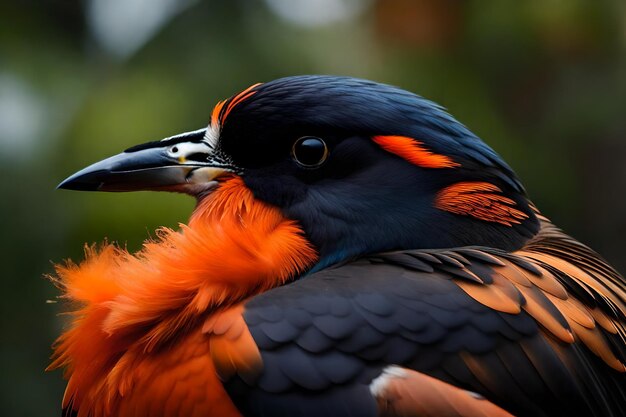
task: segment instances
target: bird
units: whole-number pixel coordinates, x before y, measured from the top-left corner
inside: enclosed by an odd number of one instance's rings
[[[134,254],[111,243],[86,246],[84,261],[59,263],[52,278],[70,307],[68,325],[57,340],[49,369],[63,369],[67,384],[61,407],[65,416],[464,416],[626,416],[626,284],[624,278],[594,251],[559,229],[534,205],[513,169],[490,147],[438,104],[400,88],[359,78],[301,74],[254,85],[215,105],[207,127],[136,146],[75,173],[59,185],[61,189],[118,192],[146,190],[186,193],[198,201],[187,223],[174,230],[163,227]]]

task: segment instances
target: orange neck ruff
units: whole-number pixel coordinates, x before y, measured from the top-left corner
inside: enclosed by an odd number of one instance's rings
[[[187,226],[183,224],[179,233],[170,229],[159,229],[158,240],[145,242],[142,250],[134,255],[108,243],[98,250],[93,247],[86,248],[86,260],[79,264],[56,265],[57,282],[64,292],[64,298],[80,303],[82,307],[71,314],[74,318],[69,329],[58,339],[51,369],[63,367],[69,380],[64,401],[64,408],[71,400],[77,408],[83,408],[80,403],[96,395],[110,398],[122,388],[111,386],[111,374],[119,371],[124,353],[132,347],[135,352],[139,348],[146,355],[166,350],[198,326],[213,312],[224,309],[253,295],[281,285],[313,264],[318,257],[295,222],[285,219],[278,209],[255,199],[238,176],[221,183],[217,190],[199,203]]]

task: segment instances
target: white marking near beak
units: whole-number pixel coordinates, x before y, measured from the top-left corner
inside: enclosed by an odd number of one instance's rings
[[[187,158],[191,155],[199,153],[209,155],[212,151],[208,144],[204,142],[183,142],[181,143],[175,144],[169,147],[167,151],[170,156],[178,159],[181,164],[188,163],[193,164],[199,161],[188,161]]]
[[[183,138],[187,136],[195,136],[202,132],[203,132],[207,129],[202,128],[194,131],[185,132],[183,133],[161,139],[161,141],[165,141],[170,140],[175,138],[180,139],[178,138]]]
[[[204,141],[212,150],[216,149],[219,139],[221,131],[221,126],[220,128],[219,122],[215,123],[212,123],[207,126],[204,137]]]

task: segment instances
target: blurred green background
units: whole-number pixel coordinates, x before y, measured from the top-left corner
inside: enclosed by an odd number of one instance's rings
[[[59,372],[45,373],[51,344],[62,328],[61,305],[48,303],[58,292],[42,275],[52,271],[52,262],[81,258],[83,242],[100,241],[106,237],[135,251],[157,226],[185,222],[195,202],[185,196],[153,193],[115,194],[55,191],[55,186],[68,175],[90,163],[138,143],[205,126],[214,103],[256,82],[293,74],[320,73],[359,76],[397,85],[439,102],[496,149],[516,169],[537,205],[561,227],[598,250],[622,271],[626,271],[623,240],[626,235],[626,4],[623,0],[465,0],[186,0],[13,0],[0,2],[0,216],[2,227],[0,254],[2,267],[0,409],[5,416],[56,416],[64,384]]]

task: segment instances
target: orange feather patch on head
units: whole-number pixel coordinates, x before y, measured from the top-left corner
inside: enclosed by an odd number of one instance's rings
[[[460,166],[460,165],[447,156],[434,153],[426,148],[421,141],[409,137],[401,136],[374,136],[372,139],[385,150],[398,156],[415,165],[425,168],[452,168]]]
[[[222,123],[224,122],[234,107],[240,103],[247,99],[257,92],[252,90],[262,83],[256,83],[234,96],[228,103],[221,118]]]
[[[134,255],[107,243],[99,250],[88,248],[86,261],[79,265],[57,266],[57,282],[64,291],[64,297],[83,306],[72,314],[75,318],[70,328],[58,340],[51,369],[65,367],[69,380],[66,395],[66,406],[71,401],[82,409],[94,410],[94,415],[109,415],[96,410],[115,409],[121,391],[128,391],[133,386],[136,369],[143,369],[140,364],[154,359],[152,355],[163,355],[159,349],[175,339],[177,347],[187,336],[201,331],[203,322],[211,315],[258,293],[280,285],[309,267],[317,260],[317,255],[296,223],[285,218],[278,209],[255,199],[239,177],[232,177],[221,184],[217,190],[200,202],[187,226],[181,225],[181,231],[160,229],[157,240],[146,242],[142,250]],[[215,369],[205,371],[210,372],[218,385]],[[158,369],[152,378],[160,378]]]
[[[487,182],[458,182],[445,188],[438,193],[435,200],[435,206],[440,209],[456,214],[467,216],[471,216],[485,221],[498,223],[508,226],[515,224],[519,224],[524,220],[528,218],[527,214],[515,208],[516,202],[509,198],[502,195],[502,190],[494,184]]]
[[[214,107],[211,115],[211,119],[210,123],[211,127],[218,128],[220,124],[220,115],[224,106],[226,102],[227,101],[219,101]]]
[[[257,83],[252,85],[236,95],[231,98],[227,100],[218,102],[214,108],[212,112],[211,121],[211,127],[217,127],[223,125],[233,108],[256,93],[257,92],[253,90],[262,83]]]

